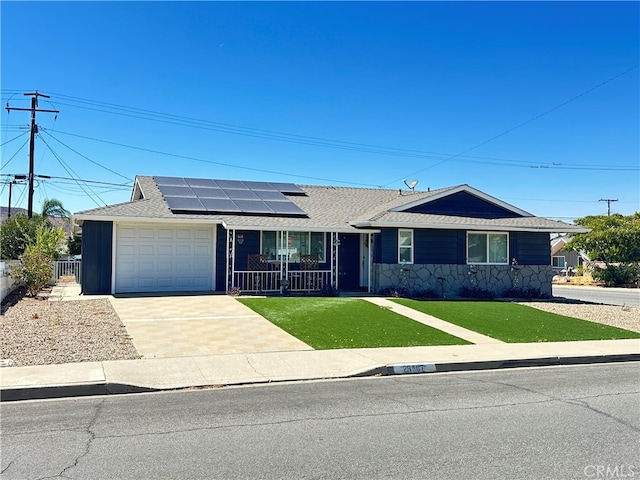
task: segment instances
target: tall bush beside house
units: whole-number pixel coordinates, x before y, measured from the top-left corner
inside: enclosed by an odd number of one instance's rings
[[[576,223],[591,229],[589,233],[576,234],[571,241],[565,245],[564,250],[584,250],[592,261],[599,261],[605,264],[604,268],[596,267],[592,273],[593,278],[604,282],[606,286],[616,286],[634,283],[638,281],[640,257],[640,211],[626,217],[620,214],[614,214],[610,216],[588,216],[577,220]]]
[[[15,267],[12,273],[17,282],[22,284],[26,287],[27,295],[35,297],[48,283],[51,277],[51,262],[59,257],[59,247],[60,243],[64,237],[64,230],[58,227],[52,227],[46,224],[42,224],[37,227],[35,243],[28,245],[21,256],[21,263]]]

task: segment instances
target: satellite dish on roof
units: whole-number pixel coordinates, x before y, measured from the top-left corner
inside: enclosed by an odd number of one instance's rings
[[[403,180],[405,184],[409,189],[414,190],[417,184],[418,184],[418,180],[416,179],[413,180],[408,183],[407,182],[406,178],[405,180]]]

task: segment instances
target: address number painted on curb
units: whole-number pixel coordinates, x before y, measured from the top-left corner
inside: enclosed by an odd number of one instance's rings
[[[406,364],[402,365],[393,365],[393,372],[396,374],[427,373],[436,372],[436,368],[435,364]]]

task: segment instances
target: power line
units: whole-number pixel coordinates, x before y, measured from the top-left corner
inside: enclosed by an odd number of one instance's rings
[[[4,170],[7,166],[27,144],[29,141],[29,139],[27,139],[21,146],[11,157],[5,164],[0,167],[0,170]]]
[[[431,159],[446,161],[453,160],[457,161],[484,164],[505,165],[509,166],[513,163],[523,163],[523,166],[536,168],[530,161],[466,155],[462,153],[458,154],[442,153],[419,150],[376,145],[280,132],[200,119],[126,106],[65,95],[51,93],[57,96],[67,98],[90,106],[77,105],[70,103],[57,102],[63,105],[146,120],[220,132],[292,143],[368,153],[414,158]],[[602,167],[602,169],[622,169],[634,167],[613,167],[608,165],[584,167],[576,165],[559,169],[572,169]],[[514,129],[527,123],[527,121]],[[95,106],[104,108],[94,108]],[[113,110],[103,110],[108,108]]]
[[[52,135],[48,130],[43,128],[42,130],[51,138],[64,146],[73,152],[97,166],[118,176],[126,180],[131,181],[133,180],[99,163],[80,153],[64,143]]]
[[[357,185],[378,188],[381,186],[370,184],[344,181],[332,179],[294,174],[283,172],[279,172],[251,167],[236,165],[193,157],[160,151],[138,146],[129,145],[107,140],[99,139],[67,132],[58,131],[57,133],[76,137],[122,147],[143,151],[156,154],[189,160],[210,164],[258,172],[298,178],[302,178],[319,181],[352,185]]]
[[[44,139],[40,136],[41,141],[44,143],[54,156],[61,165],[74,180],[77,178],[77,173],[75,178],[73,175],[75,172],[69,167],[66,164],[56,153]],[[90,187],[86,187],[90,190],[92,194],[96,196],[104,205],[102,205],[95,200],[92,195],[87,192],[84,188],[81,183],[76,181],[77,185],[81,188],[84,193],[99,207],[108,205],[96,193],[92,191]]]
[[[538,119],[551,113],[576,100],[626,74],[638,68],[640,64],[637,64],[632,67],[588,89],[564,102],[553,107],[540,114],[505,131],[471,147],[457,154],[417,171],[403,177],[390,183],[395,183],[403,178],[410,177],[460,156],[465,154],[512,132]]]
[[[15,140],[29,133],[28,131],[24,131],[24,132],[17,136],[12,138],[13,139],[8,140],[1,144],[0,143],[0,147],[2,147]]]

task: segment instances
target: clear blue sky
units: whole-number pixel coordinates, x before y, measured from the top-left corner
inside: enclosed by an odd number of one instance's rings
[[[2,44],[2,106],[29,107],[25,92],[37,90],[52,96],[38,107],[60,110],[60,114],[38,113],[40,133],[36,143],[36,174],[113,183],[130,183],[136,174],[279,181],[299,183],[404,188],[403,179],[419,179],[418,190],[466,183],[536,215],[567,220],[608,211],[601,198],[617,199],[611,211],[627,214],[640,210],[640,34],[639,2],[254,2],[1,2]],[[38,181],[34,204],[39,207],[44,198],[58,198],[72,212],[129,200],[131,188],[54,179]],[[28,112],[1,112],[2,174],[27,173],[28,133],[15,140],[29,122]],[[24,186],[15,186],[12,204],[25,207],[27,203]],[[8,188],[3,186],[0,203],[7,205]]]

